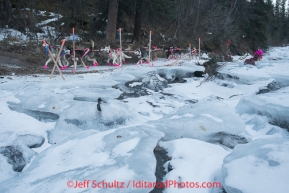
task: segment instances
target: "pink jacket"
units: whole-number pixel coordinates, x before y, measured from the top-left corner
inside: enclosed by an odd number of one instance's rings
[[[263,51],[260,49],[259,49],[253,54],[259,56],[261,59],[263,55]]]

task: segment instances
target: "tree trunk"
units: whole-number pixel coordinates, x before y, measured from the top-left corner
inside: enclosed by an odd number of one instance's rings
[[[11,5],[10,0],[0,0],[0,12],[1,18],[4,18],[2,19],[1,20],[1,24],[2,26],[7,25],[11,22],[15,21],[14,20],[14,18]]]
[[[195,36],[196,34],[196,29],[198,25],[199,18],[200,12],[200,8],[201,0],[199,0],[198,5],[198,10],[197,8],[198,12],[197,10],[197,16],[194,29],[193,32]]]
[[[135,47],[139,47],[140,46],[141,38],[142,19],[143,5],[143,0],[137,0],[136,5],[135,20],[134,24],[133,39],[133,44]]]
[[[115,43],[116,27],[117,22],[118,6],[118,0],[110,0],[109,5],[108,17],[107,26],[106,42],[109,44],[111,43]]]
[[[1,27],[5,25],[4,22],[5,24],[6,17],[5,19],[4,5],[4,0],[0,0],[0,16],[2,19],[0,21],[0,25]]]

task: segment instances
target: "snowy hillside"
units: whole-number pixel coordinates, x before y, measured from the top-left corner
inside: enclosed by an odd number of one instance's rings
[[[289,188],[289,69],[289,47],[270,48],[261,61],[256,62],[256,66],[244,65],[240,57],[235,56],[234,61],[225,64],[217,78],[209,82],[204,82],[204,77],[195,77],[195,71],[203,71],[204,67],[195,65],[195,60],[189,61],[187,57],[171,66],[165,66],[173,62],[160,59],[154,62],[154,67],[129,65],[125,65],[121,68],[109,67],[91,67],[90,70],[99,70],[99,73],[76,74],[65,74],[65,81],[56,73],[51,80],[48,75],[30,76],[4,76],[0,82],[0,192],[22,193],[39,192],[168,192],[247,193],[287,193]],[[97,110],[98,97],[103,100],[100,104],[102,111]],[[154,189],[155,183],[158,188]]]

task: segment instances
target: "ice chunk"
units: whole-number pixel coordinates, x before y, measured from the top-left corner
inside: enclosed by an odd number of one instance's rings
[[[59,87],[54,88],[58,92],[50,92],[53,88],[51,84],[47,85],[43,84],[44,85],[38,85],[34,86],[30,85],[28,86],[16,95],[15,96],[22,102],[18,103],[18,107],[21,107],[22,109],[26,109],[36,111],[46,112],[59,115],[66,107],[70,105],[70,101],[73,99],[73,95],[67,91],[70,87],[75,87],[75,85],[68,86],[68,89],[57,88]],[[15,104],[10,104],[14,106],[11,107],[17,107]]]
[[[159,69],[157,72],[160,76],[167,80],[168,83],[182,83],[186,82],[186,78],[194,77],[196,76],[195,72],[197,71],[202,72],[200,71],[204,71],[204,67],[200,66],[195,66],[191,68],[177,68],[175,67],[163,69]]]
[[[246,137],[237,135],[231,134],[224,132],[219,132],[212,134],[209,138],[208,142],[215,143],[219,143],[225,146],[230,148],[234,148],[235,146],[239,144],[243,144],[248,143],[248,139]]]
[[[267,124],[267,122],[259,117],[255,117],[253,118],[249,121],[246,122],[246,124],[250,125],[254,125],[252,129],[256,131],[258,131],[265,128]]]
[[[209,193],[213,189],[220,189],[222,186],[221,182],[215,181],[215,177],[220,171],[223,162],[223,158],[231,153],[220,146],[193,139],[188,139],[184,138],[166,142],[160,142],[160,146],[165,148],[168,152],[168,156],[172,157],[170,162],[169,160],[169,164],[172,170],[167,173],[163,181],[174,181],[179,183],[186,182],[194,182],[194,188],[187,187],[181,188],[177,185],[172,185],[164,191],[167,193],[174,192],[196,192]],[[206,188],[204,182],[214,182],[219,183],[213,188]],[[203,185],[203,187],[199,187]]]
[[[167,80],[166,80],[158,75],[159,74],[153,73],[148,73],[148,77],[146,77],[142,79],[142,83],[143,87],[151,89],[157,91],[162,90],[162,89],[167,87],[168,83]]]
[[[225,157],[223,167],[222,165],[223,177],[223,185],[227,193],[228,192],[257,193],[287,192],[289,188],[288,180],[289,178],[289,139],[259,139],[250,143],[242,145],[237,145],[232,153]]]
[[[52,144],[58,143],[80,131],[92,129],[95,130],[103,131],[115,128],[121,125],[127,125],[131,123],[139,123],[141,115],[133,109],[132,109],[126,104],[116,100],[112,100],[101,103],[101,107],[102,111],[98,111],[96,103],[90,102],[76,101],[68,108],[62,113],[53,130],[49,133],[48,140],[49,143]]]
[[[288,99],[289,91],[289,87],[285,87],[276,91],[260,95],[255,95],[244,97],[243,96],[236,107],[237,112],[240,114],[256,114],[260,115],[267,116],[270,122],[271,123],[280,127],[289,129],[289,97]],[[257,130],[260,128],[256,128]]]
[[[205,53],[203,53],[201,57],[203,59],[209,59],[209,56]]]
[[[7,158],[1,154],[0,155],[0,183],[5,180],[10,178],[16,176],[18,172],[13,171],[12,165],[7,162]]]
[[[157,181],[155,175],[156,161],[153,150],[164,133],[142,126],[132,127],[120,129],[112,129],[107,131],[101,132],[93,130],[82,131],[71,137],[62,143],[51,146],[37,156],[26,170],[20,175],[12,179],[0,183],[0,192],[64,192],[70,190],[73,192],[78,192],[85,189],[75,188],[68,188],[68,184],[75,186],[77,181],[83,183],[85,179],[90,181],[85,191],[102,192],[148,192],[154,188],[139,188],[133,187],[133,183],[135,184],[140,181],[151,182]],[[102,182],[100,181],[111,182],[117,181],[125,184],[124,188],[99,188],[95,186],[96,182]],[[13,186],[10,184],[17,184],[17,186]]]
[[[288,138],[289,136],[289,134],[287,130],[283,129],[280,127],[273,125],[269,123],[269,118],[268,118],[265,116],[258,115],[254,114],[243,114],[242,117],[244,121],[246,124],[246,129],[252,139],[253,140],[263,138]]]
[[[209,114],[200,114],[203,116],[210,118],[219,123],[223,122],[223,120],[213,116]]]
[[[207,141],[211,141],[212,135],[215,135],[214,138],[216,139],[217,135],[214,134],[221,132],[225,132],[229,136],[230,134],[235,135],[241,135],[246,134],[245,125],[243,121],[239,115],[233,109],[228,107],[224,103],[216,101],[202,101],[204,102],[197,103],[193,105],[185,105],[178,110],[172,114],[165,115],[162,119],[155,121],[148,122],[156,127],[155,128],[165,133],[164,140],[170,140],[185,137],[203,140]],[[218,135],[220,138],[219,140],[223,140],[224,135]]]
[[[84,101],[93,102],[97,102],[97,98],[101,98],[105,100],[110,100],[114,98],[117,98],[121,93],[122,92],[113,88],[79,88],[79,89],[71,91],[71,92],[74,96],[73,100]]]
[[[26,135],[19,135],[16,140],[16,144],[17,143],[23,144],[29,147],[30,148],[36,148],[42,146],[43,142],[44,144],[45,139],[44,137],[38,136],[28,134]]]

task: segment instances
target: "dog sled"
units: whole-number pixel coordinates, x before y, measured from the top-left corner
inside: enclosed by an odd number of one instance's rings
[[[261,60],[263,55],[263,51],[259,49],[254,53],[254,57],[253,57],[249,59],[247,59],[244,61],[244,65],[248,64],[255,65],[255,62]]]

